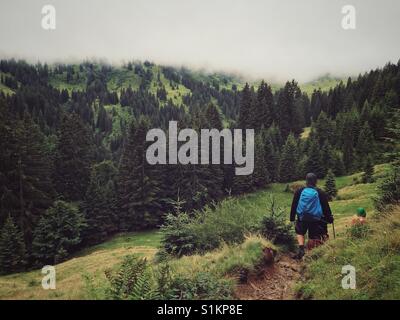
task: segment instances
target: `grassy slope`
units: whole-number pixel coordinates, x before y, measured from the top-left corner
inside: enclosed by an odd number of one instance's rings
[[[2,83],[0,81],[0,92],[2,92],[6,95],[10,95],[14,94],[14,90],[13,90]],[[0,72],[0,77],[4,76],[13,77],[10,74],[2,72]]]
[[[82,277],[85,273],[94,275],[104,276],[104,271],[120,262],[123,256],[133,253],[149,257],[153,257],[160,240],[160,235],[155,232],[145,232],[141,233],[127,234],[117,236],[107,242],[84,250],[71,259],[56,266],[56,272],[57,290],[43,290],[41,286],[41,280],[43,276],[39,270],[9,275],[0,277],[0,299],[81,299],[85,298],[83,287],[84,283]]]
[[[342,237],[324,246],[313,251],[309,257],[304,281],[297,285],[297,291],[300,298],[307,299],[364,299],[368,300],[375,299],[400,299],[400,206],[390,213],[382,216],[369,217],[370,223],[368,224],[370,228],[363,237],[356,237],[348,233]],[[354,267],[356,272],[356,288],[344,290],[341,285],[342,277],[341,270],[344,265],[350,265]]]
[[[85,250],[66,262],[57,265],[57,291],[46,291],[41,289],[40,281],[42,276],[39,270],[0,277],[0,299],[8,298],[23,299],[46,299],[50,298],[69,299],[80,299],[85,298],[83,287],[82,275],[86,273],[94,274],[104,278],[104,270],[113,266],[119,262],[124,255],[136,253],[150,257],[154,255],[159,244],[160,236],[157,232],[139,233],[120,235],[107,242]],[[354,185],[354,179],[359,178],[360,174],[349,176],[340,177],[335,180],[339,189],[339,198],[331,203],[336,220],[336,228],[339,237],[344,234],[344,228],[349,225],[350,218],[354,214],[357,207],[363,206],[370,215],[373,211],[372,195],[374,195],[377,182],[372,184],[360,184]],[[276,183],[264,190],[231,200],[235,202],[246,212],[252,214],[249,216],[262,216],[266,211],[267,198],[270,193],[274,195],[279,205],[289,210],[292,197],[291,192],[284,192],[286,185],[281,183]],[[210,261],[213,261],[220,255],[218,251],[206,256],[203,261],[201,256],[186,257],[175,262],[178,267],[194,271],[200,266],[208,265]],[[388,167],[387,165],[380,165],[375,168],[378,181]],[[216,269],[225,270],[222,263]],[[230,250],[225,247],[222,251]],[[319,185],[323,186],[323,180]]]
[[[309,97],[310,97],[314,90],[322,89],[320,90],[322,91],[328,91],[332,88],[334,87],[342,81],[346,84],[347,78],[341,78],[333,77],[329,75],[326,75],[315,80],[302,84],[300,84],[301,91],[307,93]]]

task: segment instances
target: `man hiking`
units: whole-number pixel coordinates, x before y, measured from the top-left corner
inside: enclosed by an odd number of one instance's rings
[[[305,235],[308,230],[308,236],[310,240],[321,242],[328,238],[327,223],[333,223],[333,216],[328,201],[327,195],[321,190],[316,187],[317,181],[317,176],[313,173],[308,173],[306,176],[306,187],[300,188],[295,192],[291,208],[290,217],[290,221],[294,222],[296,217],[295,231],[297,235],[297,239],[299,246],[298,253],[292,258],[301,259],[305,253],[304,242],[305,244]]]

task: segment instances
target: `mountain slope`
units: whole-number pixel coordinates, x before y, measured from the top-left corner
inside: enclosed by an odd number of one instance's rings
[[[160,244],[160,234],[155,231],[151,232],[122,234],[102,244],[83,250],[70,259],[56,266],[57,276],[57,289],[46,291],[41,288],[41,280],[42,276],[39,270],[9,275],[0,277],[0,299],[83,299],[88,297],[84,279],[87,274],[94,277],[99,285],[104,283],[104,271],[109,268],[113,268],[120,263],[123,256],[130,254],[136,254],[152,259]],[[377,185],[388,169],[388,165],[380,165],[375,167],[375,177],[377,181],[371,184],[361,184],[357,183],[360,173],[349,176],[345,176],[335,179],[339,192],[339,197],[331,205],[335,218],[338,239],[346,239],[346,231],[350,224],[351,217],[355,212],[357,207],[361,206],[365,208],[370,216],[374,212],[372,198]],[[229,201],[251,219],[258,216],[262,217],[265,213],[266,202],[272,193],[280,207],[281,205],[288,213],[293,193],[285,192],[286,184],[275,183],[268,188],[242,197],[234,198]],[[190,257],[185,257],[172,261],[179,269],[191,273],[199,272],[199,268],[205,261],[201,255],[195,255]],[[314,277],[309,284],[305,284],[303,290],[305,295],[309,291],[308,286],[316,287],[312,283],[321,285],[323,283],[320,275],[314,273]],[[222,253],[217,250],[206,259],[213,259]],[[337,242],[325,246],[329,252],[333,249]],[[317,290],[315,297],[323,297],[321,293]],[[324,185],[324,181],[320,181],[320,185]]]

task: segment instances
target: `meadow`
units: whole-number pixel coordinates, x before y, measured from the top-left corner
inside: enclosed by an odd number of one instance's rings
[[[287,191],[287,184],[279,183],[273,183],[266,189],[250,194],[225,200],[207,215],[207,226],[214,225],[216,232],[220,233],[222,238],[228,236],[223,234],[232,230],[245,239],[243,243],[223,243],[219,247],[204,254],[196,254],[180,258],[172,259],[170,263],[175,272],[189,276],[205,270],[219,277],[225,277],[232,280],[230,285],[234,286],[233,272],[245,268],[251,269],[262,259],[262,248],[266,246],[273,247],[271,243],[259,236],[247,234],[243,228],[257,224],[266,213],[268,202],[272,194],[278,205],[288,214],[292,197],[292,192]],[[57,290],[43,290],[41,286],[42,275],[40,270],[18,273],[0,277],[0,299],[84,299],[93,298],[87,291],[84,278],[89,275],[99,283],[103,283],[105,279],[104,273],[107,269],[114,268],[121,262],[124,256],[134,254],[152,260],[160,247],[161,235],[158,231],[154,231],[120,234],[106,242],[83,250],[68,260],[56,266],[57,278]],[[338,197],[330,204],[335,217],[337,240],[329,246],[324,246],[331,251],[345,239],[351,218],[355,213],[356,209],[361,206],[365,208],[369,215],[373,214],[373,198],[376,193],[377,185],[388,169],[388,165],[375,165],[375,183],[359,184],[361,173],[336,178],[336,185],[338,189]],[[305,285],[298,290],[305,293],[312,291],[309,286]],[[321,262],[316,261],[313,268],[321,267]],[[323,187],[324,181],[320,180],[318,185]],[[319,277],[316,283],[322,283]],[[331,258],[332,252],[326,254]],[[199,231],[202,226],[198,225]]]

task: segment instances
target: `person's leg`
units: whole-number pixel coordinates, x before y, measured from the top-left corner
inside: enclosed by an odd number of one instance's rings
[[[302,221],[297,220],[296,223],[295,227],[295,231],[297,235],[297,239],[299,247],[298,249],[298,253],[292,257],[295,259],[300,259],[304,256],[305,252],[304,246],[305,240],[305,235],[307,231],[307,223]]]
[[[300,246],[304,246],[305,240],[305,236],[300,234],[297,234],[297,239],[299,247]]]
[[[309,234],[309,241],[306,247],[310,250],[320,245],[324,242],[325,238],[327,235],[327,228],[326,223],[325,223],[321,221],[318,221],[314,222],[310,222],[308,230]]]

